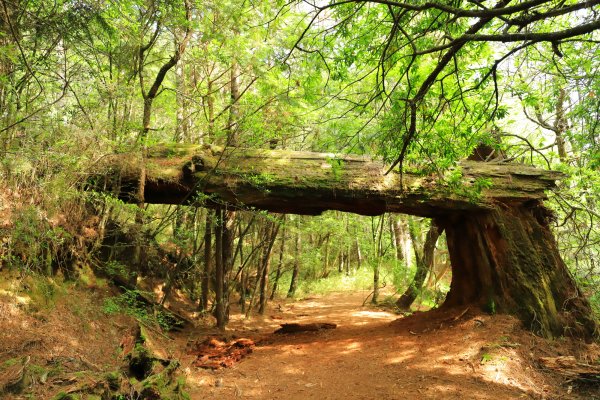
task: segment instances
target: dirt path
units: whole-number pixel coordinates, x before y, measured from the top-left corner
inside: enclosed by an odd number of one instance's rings
[[[213,371],[187,367],[189,391],[193,399],[376,399],[467,399],[574,398],[552,377],[538,372],[534,367],[534,352],[540,349],[540,340],[521,330],[513,318],[467,313],[456,310],[449,314],[421,315],[397,320],[398,316],[384,311],[362,306],[364,294],[340,293],[293,303],[275,303],[273,310],[260,320],[246,321],[235,319],[227,333],[232,336],[257,338],[262,340],[253,353],[232,368]],[[332,322],[338,324],[337,329],[286,335],[271,334],[282,322]],[[183,358],[184,366],[192,361]]]

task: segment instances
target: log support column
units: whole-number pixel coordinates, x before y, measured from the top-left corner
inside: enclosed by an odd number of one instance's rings
[[[598,332],[589,303],[578,289],[560,255],[554,238],[549,228],[550,213],[538,200],[525,203],[510,204],[500,203],[495,210],[475,213],[455,214],[438,220],[445,227],[453,274],[451,285],[444,307],[460,306],[474,303],[491,313],[500,312],[518,316],[528,329],[539,335],[547,337],[566,336],[591,337]]]

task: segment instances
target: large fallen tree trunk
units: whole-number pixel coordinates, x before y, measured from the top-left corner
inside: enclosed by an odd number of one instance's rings
[[[498,201],[526,201],[546,198],[545,190],[553,188],[561,173],[541,170],[524,165],[465,161],[446,178],[407,172],[402,178],[396,173],[384,174],[385,165],[366,157],[294,151],[232,148],[223,149],[211,146],[187,145],[159,146],[149,149],[146,164],[145,200],[149,203],[174,204],[197,204],[211,207],[226,204],[230,207],[263,209],[275,212],[316,215],[326,210],[338,210],[367,215],[379,215],[385,212],[397,212],[432,217],[458,211],[492,210]],[[105,159],[103,176],[113,176],[120,184],[119,198],[134,203],[140,175],[140,158],[135,154],[121,154]]]
[[[396,212],[435,218],[446,231],[453,272],[451,287],[445,306],[477,304],[491,312],[505,312],[519,316],[528,328],[544,336],[572,335],[590,337],[597,333],[589,302],[582,296],[560,256],[548,223],[549,214],[542,204],[546,190],[554,188],[561,174],[517,164],[465,161],[445,177],[406,173],[402,178],[396,173],[384,174],[384,164],[364,157],[289,151],[176,145],[156,147],[149,150],[146,162],[145,200],[150,203],[185,204],[220,207],[256,208],[276,212],[314,215],[332,209],[367,215]],[[100,175],[118,183],[116,192],[122,200],[135,202],[140,173],[139,157],[134,154],[122,154],[107,159]]]

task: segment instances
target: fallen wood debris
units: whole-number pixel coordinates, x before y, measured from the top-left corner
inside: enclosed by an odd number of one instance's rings
[[[273,333],[280,334],[291,334],[295,333],[313,331],[317,331],[325,329],[334,329],[338,326],[333,323],[311,323],[307,324],[291,323],[280,324],[281,327]]]
[[[575,382],[600,384],[600,365],[592,365],[579,362],[572,356],[560,356],[558,357],[540,357],[539,361],[544,368],[552,370],[566,377],[569,382]]]
[[[222,368],[227,368],[242,360],[246,355],[251,354],[256,343],[252,340],[242,338],[230,341],[213,337],[209,337],[203,341],[195,344],[189,354],[196,355],[197,358],[192,365],[199,368],[212,369],[214,370]]]

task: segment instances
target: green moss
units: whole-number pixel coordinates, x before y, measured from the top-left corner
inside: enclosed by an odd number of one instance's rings
[[[79,396],[76,397],[76,396],[72,394],[68,394],[64,392],[60,392],[51,399],[53,400],[78,400],[79,398]]]
[[[264,189],[265,186],[275,181],[275,178],[273,174],[268,172],[261,173],[247,173],[242,175],[242,178],[253,186],[260,189]]]
[[[489,297],[488,300],[483,308],[485,312],[486,312],[492,315],[496,314],[496,305],[495,301],[493,297]]]
[[[12,358],[3,362],[3,367],[9,367],[15,365],[20,362],[21,362],[21,359],[19,358]]]
[[[121,377],[121,373],[118,371],[111,371],[113,372],[108,372],[104,374],[104,378],[107,382],[109,386],[109,390],[110,389],[114,391],[118,390],[120,386]]]
[[[334,180],[337,181],[341,180],[343,172],[344,164],[344,160],[339,158],[329,158],[330,157],[326,158],[326,160],[331,167],[331,171],[334,177]]]

